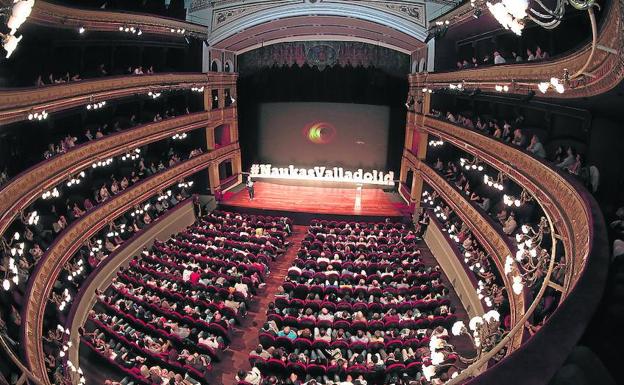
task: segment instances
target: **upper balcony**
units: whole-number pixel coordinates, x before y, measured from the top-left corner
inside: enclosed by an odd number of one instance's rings
[[[180,35],[190,36],[202,39],[207,39],[207,30],[204,26],[171,18],[141,13],[134,13],[123,11],[114,11],[98,9],[86,9],[66,6],[38,0],[35,5],[29,18],[29,22],[56,27],[77,29],[82,28],[93,31],[120,31],[118,29],[132,26],[143,33],[171,36]]]
[[[611,2],[603,11],[601,26],[596,28],[596,39],[579,48],[543,61],[532,61],[512,62],[513,58],[507,57],[507,64],[474,67],[470,62],[467,69],[444,72],[423,72],[410,75],[410,82],[413,94],[423,88],[435,89],[448,88],[450,84],[462,84],[465,89],[478,89],[484,92],[497,92],[497,86],[501,87],[508,86],[508,93],[523,94],[530,92],[542,95],[538,87],[538,83],[549,82],[552,77],[561,79],[565,87],[565,92],[561,93],[549,91],[543,95],[554,98],[577,98],[598,95],[608,91],[618,85],[624,76],[624,67],[622,57],[624,38],[621,31],[622,6],[620,2]],[[471,14],[462,17],[472,18]],[[470,57],[461,58],[470,61]],[[518,54],[526,56],[522,51]]]
[[[45,111],[49,113],[87,104],[102,101],[138,94],[147,94],[151,92],[160,92],[164,90],[189,89],[193,87],[220,88],[235,88],[237,75],[232,73],[164,73],[166,74],[114,76],[38,87],[0,90],[0,124],[6,124],[12,122],[28,119],[30,114]]]

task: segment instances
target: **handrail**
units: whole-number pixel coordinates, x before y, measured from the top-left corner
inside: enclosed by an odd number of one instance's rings
[[[94,162],[123,154],[132,149],[170,137],[177,133],[186,132],[205,127],[217,126],[237,117],[236,111],[233,107],[223,110],[215,110],[185,115],[139,126],[76,146],[66,153],[41,162],[18,175],[0,189],[0,235],[6,231],[16,216],[38,198],[41,194],[57,185],[72,175],[91,166]]]
[[[39,262],[29,279],[25,297],[26,302],[22,314],[22,342],[26,360],[33,373],[41,378],[44,383],[50,384],[45,367],[43,348],[41,342],[44,312],[49,296],[57,277],[64,265],[84,242],[112,220],[122,214],[135,205],[154,195],[156,191],[161,190],[181,179],[186,177],[234,155],[240,153],[239,143],[234,143],[217,150],[197,156],[153,176],[127,189],[90,213],[70,225],[54,242]]]
[[[228,87],[235,87],[238,74],[232,73],[156,73],[158,74],[111,76],[100,78],[75,81],[65,83],[23,88],[6,88],[0,89],[0,124],[5,124],[22,120],[26,120],[31,112],[40,112],[44,110],[49,113],[88,104],[93,102],[104,101],[133,95],[166,90],[187,89],[197,86],[201,86],[217,88]]]
[[[205,26],[162,16],[128,12],[124,11],[96,10],[76,8],[51,3],[41,0],[37,0],[28,20],[37,24],[76,29],[83,27],[88,30],[101,31],[118,31],[120,27],[130,26],[140,29],[144,33],[149,33],[170,36],[183,36],[178,33],[172,33],[170,29],[184,29],[186,35],[206,40],[208,31]]]
[[[519,185],[528,191],[542,207],[544,212],[552,219],[564,246],[568,272],[564,286],[564,297],[583,269],[590,250],[592,231],[592,219],[585,190],[578,182],[554,169],[542,161],[517,148],[508,145],[494,138],[486,136],[477,131],[461,127],[426,115],[421,129],[448,142],[490,164],[495,168],[505,173]]]
[[[439,193],[443,199],[463,221],[487,251],[499,272],[506,290],[510,305],[511,324],[515,325],[525,312],[525,301],[524,296],[515,294],[512,287],[512,283],[505,273],[505,263],[507,256],[512,255],[512,250],[506,238],[505,234],[491,224],[466,198],[450,185],[447,181],[428,165],[420,160],[410,151],[406,149],[403,156],[412,166],[414,171],[419,173],[428,184]],[[512,348],[517,348],[522,342],[522,333],[513,340]]]
[[[572,53],[561,58],[546,61],[517,63],[473,68],[455,71],[411,74],[409,78],[413,92],[423,87],[434,88],[447,88],[450,83],[466,82],[478,84],[478,88],[483,90],[494,91],[496,85],[506,81],[517,83],[531,83],[548,82],[552,77],[563,78],[565,70],[580,76],[579,70],[589,74],[585,76],[572,77],[564,93],[550,93],[549,98],[576,98],[593,96],[607,92],[619,84],[624,78],[624,36],[621,32],[622,18],[622,1],[613,1],[609,6],[608,14],[603,22],[596,41],[593,37],[588,44]],[[525,86],[519,85],[515,92],[526,93],[529,89]],[[606,47],[616,53],[595,47]],[[593,19],[593,10],[589,16]],[[593,31],[595,22],[591,24]]]
[[[162,215],[158,217],[148,226],[135,233],[132,237],[126,240],[91,272],[81,284],[78,292],[74,297],[72,301],[72,305],[67,315],[64,325],[65,329],[70,331],[69,340],[73,343],[65,357],[65,361],[70,360],[76,368],[80,367],[79,361],[80,337],[77,332],[78,327],[73,327],[74,323],[79,321],[81,326],[86,315],[79,312],[84,312],[85,306],[89,309],[93,306],[95,287],[90,287],[95,279],[101,279],[101,274],[112,271],[117,271],[122,264],[126,261],[128,257],[132,258],[135,254],[131,254],[122,261],[116,261],[121,253],[123,253],[137,241],[149,234],[161,232],[163,231],[162,227],[166,228],[168,219],[175,218],[174,214],[179,213],[184,210],[193,212],[193,197],[191,196],[180,202],[175,206],[169,209]],[[108,267],[114,260],[116,265]],[[82,304],[84,300],[88,305]]]
[[[573,178],[554,169],[550,165],[526,152],[474,130],[461,127],[429,116],[419,115],[407,119],[413,124],[418,121],[418,128],[447,142],[475,156],[503,172],[529,192],[542,207],[551,227],[551,234],[561,241],[566,255],[566,276],[560,303],[539,331],[517,349],[470,381],[475,384],[499,384],[503,382],[511,384],[543,384],[550,378],[582,334],[597,304],[596,300],[602,291],[607,270],[608,249],[604,221],[596,202],[582,186]],[[528,310],[510,332],[511,336],[524,327],[523,321],[528,320],[545,290],[555,261],[551,252],[551,258],[544,282]],[[466,374],[453,381],[453,385],[477,373],[478,366],[470,366]],[[478,362],[481,366],[492,355],[488,354]],[[502,340],[495,350],[504,346],[510,337]]]

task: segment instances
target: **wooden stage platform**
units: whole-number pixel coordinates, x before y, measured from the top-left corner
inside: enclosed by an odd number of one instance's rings
[[[235,192],[226,194],[220,203],[222,207],[257,213],[264,212],[268,214],[272,212],[287,215],[294,213],[305,214],[300,222],[304,222],[307,217],[339,219],[343,217],[361,216],[367,219],[378,219],[388,217],[395,218],[404,216],[407,206],[393,198],[392,194],[385,192],[380,188],[372,188],[362,189],[360,207],[356,207],[356,189],[352,188],[319,187],[297,186],[264,182],[256,182],[254,186],[255,190],[255,199],[250,200],[246,188],[237,188]]]

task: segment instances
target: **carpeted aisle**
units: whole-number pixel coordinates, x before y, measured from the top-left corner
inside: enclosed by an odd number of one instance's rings
[[[278,289],[283,282],[288,269],[294,260],[307,231],[307,226],[294,225],[293,233],[288,240],[290,244],[285,254],[272,264],[270,274],[266,281],[266,285],[253,300],[247,316],[235,330],[231,337],[232,341],[228,350],[222,352],[222,361],[215,363],[210,383],[228,385],[237,383],[235,379],[236,373],[241,369],[247,370],[251,368],[248,359],[249,352],[258,345],[258,331],[267,318],[266,313],[269,302],[273,301]]]

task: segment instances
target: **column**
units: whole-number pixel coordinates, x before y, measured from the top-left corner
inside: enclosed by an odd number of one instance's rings
[[[220,188],[219,166],[220,165],[216,162],[210,164],[208,168],[208,172],[210,188],[211,193],[214,194],[217,188]]]
[[[207,148],[210,151],[214,150],[216,145],[215,136],[215,128],[214,126],[210,126],[205,129],[206,138]]]
[[[233,156],[232,161],[232,170],[234,175],[237,175],[237,184],[242,183],[243,179],[242,171],[242,165],[241,152],[239,151]]]

